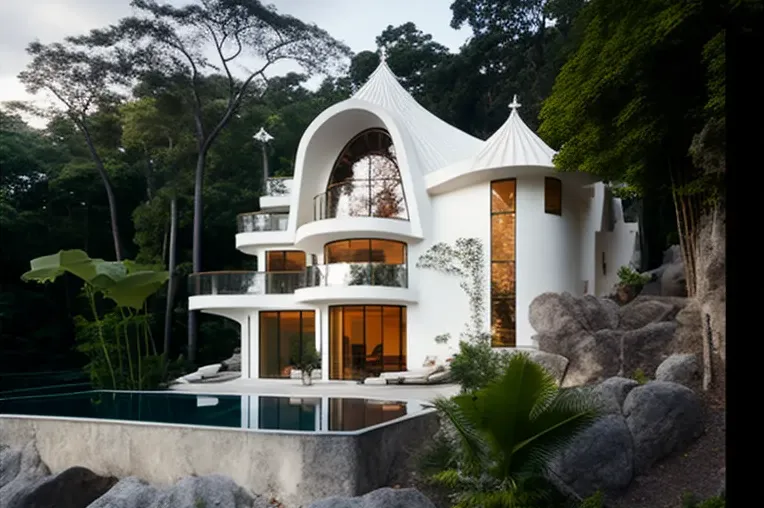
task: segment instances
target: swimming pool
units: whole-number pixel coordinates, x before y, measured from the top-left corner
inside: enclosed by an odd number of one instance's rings
[[[235,395],[193,394],[173,392],[133,392],[100,390],[76,393],[0,399],[0,415],[18,415],[129,421],[136,422],[233,428],[270,431],[339,433],[356,432],[393,421],[423,411],[422,405],[414,402],[380,400],[356,398],[316,397],[291,397],[260,395]]]

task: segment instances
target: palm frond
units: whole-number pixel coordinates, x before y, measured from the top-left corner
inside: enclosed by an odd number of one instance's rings
[[[439,398],[434,401],[434,405],[442,415],[446,417],[448,424],[452,425],[460,442],[458,448],[464,467],[479,470],[487,466],[490,462],[490,447],[475,425],[455,401],[443,398]]]

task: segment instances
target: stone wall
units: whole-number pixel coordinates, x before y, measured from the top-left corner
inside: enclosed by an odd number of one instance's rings
[[[18,417],[0,417],[0,444],[20,447],[34,441],[42,461],[56,474],[74,466],[86,467],[101,476],[121,478],[135,476],[158,486],[172,485],[182,477],[221,474],[229,476],[238,484],[261,495],[278,499],[285,508],[306,505],[312,501],[334,495],[356,496],[385,485],[391,468],[405,459],[405,454],[423,441],[432,425],[437,425],[437,418],[433,412],[430,412],[354,435],[326,434],[296,434],[114,422]]]

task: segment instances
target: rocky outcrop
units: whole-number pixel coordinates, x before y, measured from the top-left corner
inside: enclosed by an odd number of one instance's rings
[[[107,492],[88,506],[88,508],[142,508],[151,506],[159,495],[159,491],[156,487],[152,486],[136,477],[127,477],[120,480]]]
[[[270,505],[264,497],[255,497],[242,487],[235,483],[229,476],[215,474],[210,475],[185,477],[168,489],[161,491],[149,508],[172,508],[203,507],[208,508],[219,507],[242,508],[265,508]]]
[[[633,389],[624,401],[623,413],[634,443],[634,468],[637,473],[643,473],[657,461],[673,452],[680,451],[701,435],[704,429],[702,404],[697,394],[687,387],[675,383],[655,381]]]
[[[587,497],[600,490],[608,494],[617,494],[627,487],[633,479],[633,466],[634,452],[630,432],[619,410],[619,415],[611,414],[603,417],[575,438],[573,442],[551,462],[550,468],[561,480],[581,497]]]
[[[699,389],[701,384],[701,373],[700,364],[696,355],[692,354],[676,354],[670,356],[657,367],[655,374],[655,379],[659,381],[671,382],[680,384],[695,390]]]
[[[646,374],[654,373],[659,364],[676,351],[676,339],[680,325],[676,320],[688,301],[682,298],[638,297],[627,305],[619,306],[609,299],[588,295],[578,298],[566,293],[545,293],[536,298],[530,305],[529,320],[537,332],[535,339],[541,351],[565,357],[570,360],[561,386],[575,386],[595,383],[614,376],[631,377],[639,370]]]
[[[410,488],[401,489],[381,488],[359,497],[333,497],[327,498],[311,503],[307,508],[435,508],[435,506],[426,496],[416,489]]]
[[[661,266],[655,269],[641,274],[650,277],[649,282],[644,286],[641,292],[642,295],[649,295],[673,297],[687,297],[685,270],[680,245],[672,245],[663,254],[663,261]]]
[[[240,372],[242,363],[241,356],[241,350],[237,346],[234,350],[233,355],[229,358],[221,362],[222,366],[220,371],[233,371]]]
[[[635,476],[643,473],[657,461],[673,453],[682,451],[703,432],[703,417],[700,398],[691,390],[679,384],[656,381],[641,385],[634,380],[615,377],[588,388],[600,407],[603,415],[590,427],[580,434],[560,453],[551,462],[550,471],[555,479],[561,481],[582,497],[588,497],[600,489],[609,497],[615,497],[627,488]]]
[[[42,462],[34,442],[30,442],[22,448],[17,448],[0,445],[0,508],[12,508],[26,506],[20,503],[28,493],[29,487],[35,484],[45,477],[50,474],[48,467]]]
[[[28,484],[17,492],[8,507],[43,507],[54,506],[58,508],[84,508],[108,491],[118,481],[113,477],[103,477],[84,467],[72,467],[58,474],[41,478]]]

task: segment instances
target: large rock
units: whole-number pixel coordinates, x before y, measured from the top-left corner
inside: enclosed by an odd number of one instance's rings
[[[8,465],[8,469],[0,473],[5,483],[0,488],[0,508],[8,508],[20,506],[19,500],[23,500],[29,489],[41,479],[51,474],[48,467],[42,462],[34,442],[30,442],[20,449],[4,448],[3,453],[9,454],[3,463]]]
[[[127,477],[120,480],[109,490],[99,498],[91,503],[87,508],[143,508],[150,507],[160,494],[160,491],[155,487],[136,477]]]
[[[6,445],[0,444],[0,489],[12,481],[19,473],[21,462],[22,450],[18,448],[12,447]]]
[[[661,276],[660,282],[661,286],[661,296],[680,297],[687,297],[687,288],[684,263],[680,261],[671,264],[666,267]]]
[[[608,330],[600,330],[592,334],[584,331],[571,335],[541,335],[537,336],[539,347],[542,351],[566,357],[570,360],[561,386],[576,386],[594,383],[618,374],[620,365],[620,340],[619,333]]]
[[[241,357],[241,350],[237,347],[234,351],[232,357],[222,361],[222,366],[221,371],[241,371],[241,366],[242,362]]]
[[[676,354],[670,356],[659,365],[655,372],[655,380],[677,383],[692,389],[697,389],[700,387],[701,377],[700,365],[696,355],[692,354]]]
[[[238,508],[264,508],[268,506],[267,500],[260,497],[256,498],[246,490],[237,484],[228,476],[216,474],[210,475],[185,477],[168,489],[161,492],[155,501],[151,504],[149,508],[211,508],[215,507]]]
[[[700,399],[691,389],[675,383],[656,381],[632,389],[624,401],[623,413],[632,436],[634,447],[634,468],[636,474],[642,474],[653,464],[673,452],[682,450],[703,433],[703,411]]]
[[[644,374],[649,375],[654,372],[660,364],[673,353],[675,332],[677,328],[677,322],[667,322],[653,323],[638,329],[624,332],[622,336],[621,353],[622,362],[621,375],[632,376],[637,370],[641,370]]]
[[[635,330],[653,323],[672,321],[679,311],[683,308],[686,301],[682,299],[665,298],[644,296],[640,296],[618,310],[619,318],[619,328],[625,330]]]
[[[310,508],[435,508],[435,506],[426,496],[416,489],[410,488],[403,489],[381,488],[359,497],[331,497],[316,501],[307,506]]]
[[[543,293],[535,298],[531,303],[529,309],[529,321],[532,327],[540,334],[569,334],[581,331],[595,332],[600,330],[618,328],[618,306],[613,300],[597,298],[591,295],[587,295],[581,298],[577,298],[568,293]]]
[[[602,417],[580,434],[557,456],[550,463],[550,470],[582,497],[588,497],[600,489],[607,494],[617,494],[628,486],[633,477],[633,448],[631,435],[623,417],[611,414]]]
[[[611,415],[622,415],[622,410],[624,402],[628,394],[635,388],[640,386],[638,382],[632,379],[620,377],[612,377],[599,384],[594,386],[591,391],[592,396],[600,406],[603,413]]]
[[[54,507],[59,508],[85,508],[92,502],[108,491],[118,480],[113,477],[103,477],[84,467],[72,467],[55,475],[41,478],[29,484],[23,489],[17,492],[7,507],[30,508]]]

